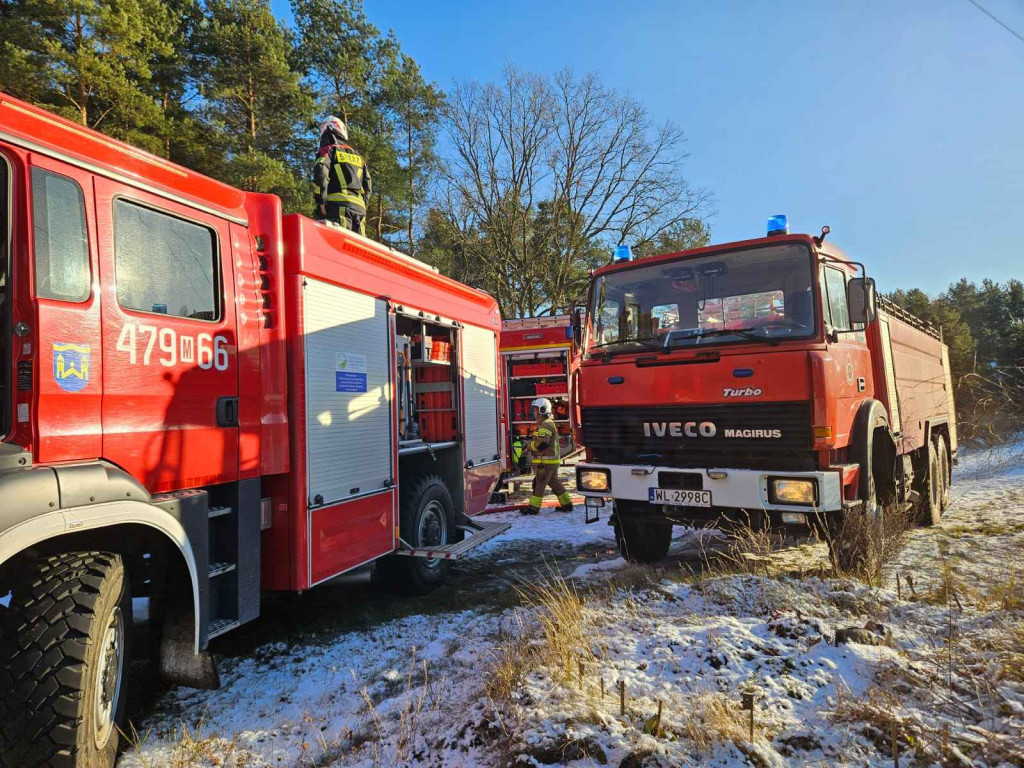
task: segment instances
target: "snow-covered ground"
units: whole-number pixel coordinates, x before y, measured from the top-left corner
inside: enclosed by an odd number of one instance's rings
[[[707,537],[680,531],[671,559],[660,569],[628,567],[615,555],[613,534],[607,524],[583,525],[581,508],[567,515],[548,510],[536,518],[505,512],[514,529],[457,567],[451,588],[472,594],[447,591],[414,601],[389,601],[357,577],[325,589],[366,594],[331,618],[331,604],[321,598],[306,633],[267,620],[247,643],[219,648],[222,686],[218,691],[172,690],[135,710],[134,731],[119,766],[500,766],[513,764],[781,766],[786,765],[892,766],[893,723],[903,765],[1024,766],[1024,587],[1019,569],[1024,545],[1024,454],[969,454],[956,470],[952,503],[940,528],[916,530],[883,589],[850,580],[791,575],[701,570],[699,556]],[[518,604],[514,587],[539,574],[557,590],[570,578],[566,603]],[[864,624],[878,620],[891,631],[891,645],[833,644],[835,630]],[[821,544],[777,552],[782,572],[811,572],[826,559]],[[543,631],[553,625],[558,636],[578,639],[569,661]],[[740,702],[747,689],[755,693],[754,739]],[[347,610],[373,614],[353,624]],[[625,714],[620,713],[619,682],[624,684]]]

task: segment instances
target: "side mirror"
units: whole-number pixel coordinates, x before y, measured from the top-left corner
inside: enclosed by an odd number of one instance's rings
[[[850,279],[847,285],[847,294],[850,319],[851,323],[858,323],[869,324],[877,318],[877,299],[874,278],[860,277]]]
[[[582,344],[583,329],[586,313],[586,307],[578,305],[573,308],[572,315],[572,330],[574,343],[578,346]]]

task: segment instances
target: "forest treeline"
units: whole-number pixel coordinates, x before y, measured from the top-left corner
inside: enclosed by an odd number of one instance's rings
[[[985,279],[980,285],[963,278],[934,298],[918,289],[897,290],[888,297],[913,314],[941,329],[943,340],[948,344],[961,433],[961,437],[993,443],[1011,437],[1024,428],[1024,283],[1015,278],[1001,284]]]
[[[683,133],[673,124],[653,125],[645,105],[604,85],[595,74],[536,75],[508,67],[494,83],[456,82],[448,95],[426,78],[392,31],[384,32],[368,21],[361,0],[291,0],[288,24],[275,16],[267,0],[0,0],[0,90],[242,189],[278,194],[288,211],[312,212],[308,178],[321,119],[332,113],[349,122],[351,142],[368,161],[375,184],[367,215],[367,235],[439,266],[447,274],[493,293],[507,317],[568,308],[582,294],[589,268],[602,261],[614,245],[628,240],[641,251],[675,249],[708,241],[708,194],[690,187],[683,175]]]

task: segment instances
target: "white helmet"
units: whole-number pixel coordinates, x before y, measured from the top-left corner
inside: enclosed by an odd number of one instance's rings
[[[552,411],[552,405],[551,401],[545,398],[538,398],[531,402],[531,407],[539,410],[542,415],[550,415]]]
[[[330,131],[339,136],[346,141],[348,140],[348,130],[344,121],[334,116],[330,116],[321,123],[320,128],[320,134],[322,137],[325,132]]]

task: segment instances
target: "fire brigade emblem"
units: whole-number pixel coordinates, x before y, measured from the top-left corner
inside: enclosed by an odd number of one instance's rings
[[[55,381],[60,388],[68,392],[79,392],[88,385],[90,378],[90,365],[91,347],[87,345],[79,345],[68,343],[54,343],[53,348],[53,376]]]

